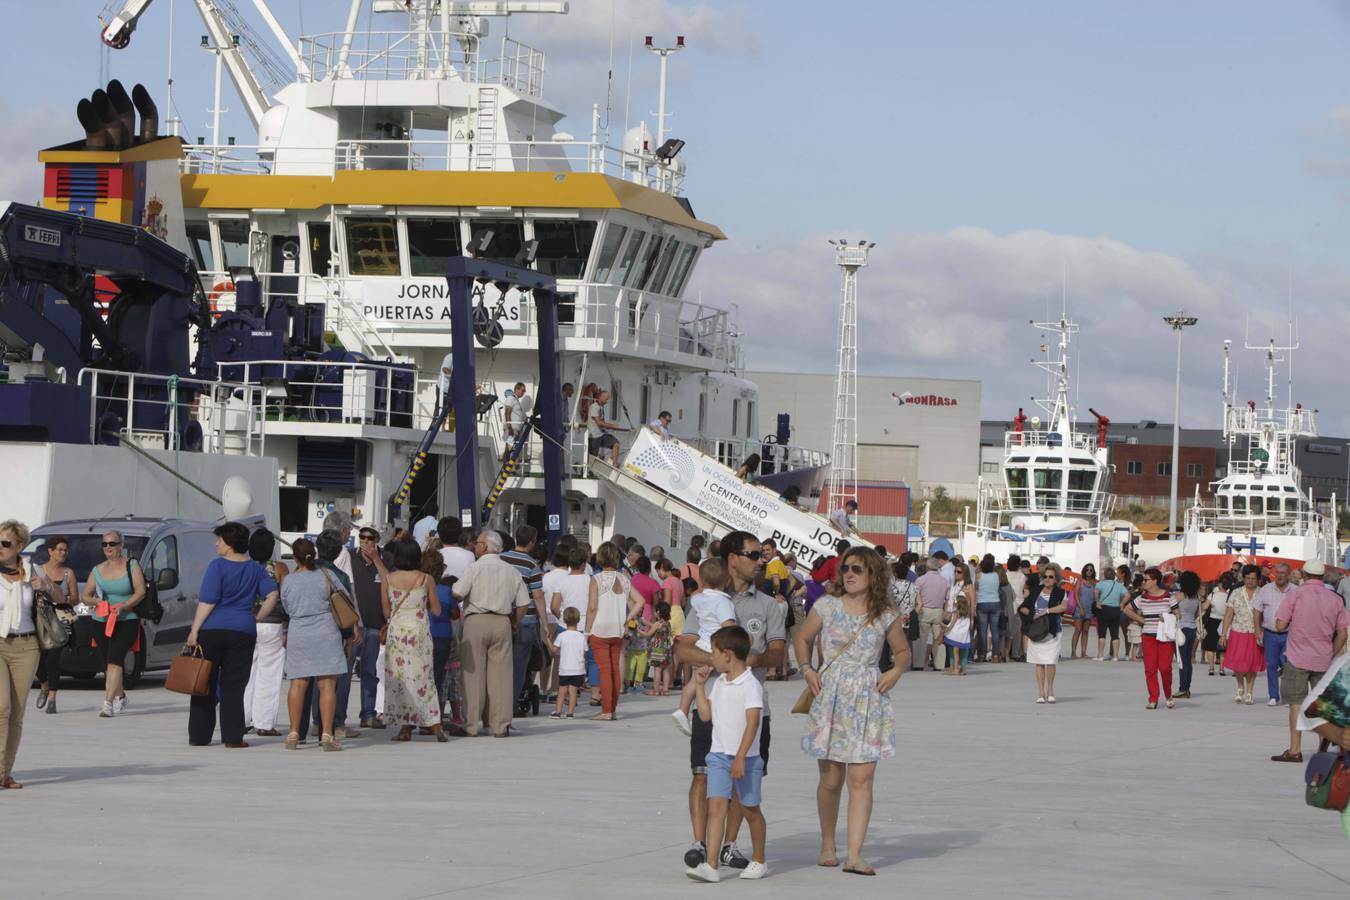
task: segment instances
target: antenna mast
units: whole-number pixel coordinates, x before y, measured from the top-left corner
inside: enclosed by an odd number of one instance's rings
[[[867,265],[869,252],[876,244],[861,240],[853,245],[842,239],[828,242],[836,248],[836,263],[841,269],[841,291],[836,384],[836,402],[831,454],[831,467],[828,488],[831,507],[838,509],[850,500],[856,501],[857,489],[857,274],[859,268]]]

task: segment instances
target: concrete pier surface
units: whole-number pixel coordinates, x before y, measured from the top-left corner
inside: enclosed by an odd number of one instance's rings
[[[518,718],[512,737],[390,743],[391,731],[366,731],[341,753],[322,753],[315,744],[285,753],[281,738],[251,738],[248,750],[187,746],[187,698],[166,692],[152,675],[118,719],[98,719],[98,686],[66,687],[55,717],[29,707],[15,775],[27,788],[0,792],[3,857],[0,897],[196,898],[681,897],[718,893],[765,897],[1338,898],[1350,897],[1350,849],[1337,816],[1303,804],[1302,766],[1269,761],[1287,742],[1287,711],[1265,707],[1264,678],[1254,707],[1232,703],[1233,679],[1196,674],[1193,699],[1148,712],[1141,664],[1074,661],[1060,664],[1055,706],[1036,706],[1033,672],[1026,664],[977,664],[967,678],[909,672],[897,686],[898,756],[880,764],[866,856],[879,872],[873,879],[817,867],[816,768],[798,749],[805,718],[787,713],[802,682],[771,683],[772,748],[764,792],[770,875],[765,881],[699,885],[685,878],[681,856],[690,843],[688,743],[668,717],[676,698],[623,697],[617,723]]]

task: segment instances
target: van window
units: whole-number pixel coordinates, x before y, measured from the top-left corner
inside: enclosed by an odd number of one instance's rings
[[[153,573],[151,577],[158,577],[158,573],[168,568],[178,571],[181,584],[182,574],[179,568],[176,537],[170,535],[159,541],[151,551],[150,558],[146,566],[149,573]]]
[[[345,219],[348,270],[350,275],[383,276],[398,276],[400,272],[396,221],[393,217],[349,218]]]
[[[68,535],[70,542],[70,550],[66,565],[75,572],[81,591],[93,567],[105,559],[101,546],[102,532],[82,532]],[[142,557],[146,542],[145,536],[124,535],[123,551],[125,555],[138,559]],[[36,562],[46,562],[45,540],[49,535],[34,537],[24,552],[34,554]],[[214,553],[214,539],[211,546]]]
[[[408,218],[407,222],[410,274],[414,276],[446,276],[447,263],[450,258],[461,255],[460,223],[457,219],[439,217],[435,218]]]
[[[595,221],[577,220],[569,221],[535,220],[534,225],[534,234],[538,244],[536,255],[536,270],[560,278],[580,278],[588,261],[597,225]]]

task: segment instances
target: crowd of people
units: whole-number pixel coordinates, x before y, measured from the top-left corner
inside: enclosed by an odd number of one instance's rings
[[[513,718],[541,701],[555,718],[573,719],[580,705],[597,722],[618,720],[625,694],[671,697],[673,721],[690,738],[692,847],[684,854],[689,877],[714,882],[730,869],[749,879],[767,875],[762,797],[772,724],[764,682],[800,674],[807,691],[795,710],[809,714],[801,750],[818,763],[819,865],[873,875],[863,855],[876,762],[895,754],[895,716],[886,695],[906,672],[926,670],[964,677],[973,667],[1021,661],[1033,667],[1037,704],[1053,705],[1066,629],[1071,660],[1142,661],[1147,709],[1190,697],[1197,653],[1210,676],[1233,676],[1236,703],[1251,705],[1258,674],[1265,671],[1269,706],[1288,705],[1291,743],[1272,760],[1302,761],[1300,706],[1346,648],[1348,578],[1332,589],[1323,565],[1239,567],[1210,584],[1188,571],[1173,576],[1142,566],[1064,568],[1053,561],[889,554],[842,540],[808,572],[770,540],[735,531],[711,542],[697,536],[681,554],[619,535],[594,547],[565,534],[549,554],[532,527],[472,532],[450,517],[388,535],[361,526],[353,546],[350,518],[334,512],[314,539],[297,540],[283,563],[271,532],[228,521],[215,529],[217,557],[207,568],[186,646],[212,662],[210,691],[189,702],[188,742],[197,747],[219,740],[233,750],[268,737],[292,751],[309,742],[311,729],[323,751],[341,751],[343,742],[390,728],[392,741],[487,734],[510,737]],[[23,560],[27,529],[9,521],[0,530],[0,788],[22,787],[12,776],[30,680],[40,679],[36,707],[55,713],[61,656],[37,649],[37,597],[67,609],[79,599],[94,605],[108,665],[99,716],[116,717],[127,707],[118,661],[140,638],[137,608],[146,595],[145,577],[114,530],[102,535],[103,559],[81,587],[65,564],[69,540],[48,537],[44,563]],[[332,612],[335,592],[350,599],[358,621],[344,630]],[[849,794],[844,854],[835,841],[844,786]],[[347,724],[354,668],[359,672],[358,727]],[[736,844],[742,822],[750,829],[749,857]],[[1350,733],[1318,727],[1321,734],[1344,744]],[[278,730],[283,695],[289,728]]]

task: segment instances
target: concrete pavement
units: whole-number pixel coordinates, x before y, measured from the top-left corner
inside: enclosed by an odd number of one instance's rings
[[[685,879],[681,857],[691,840],[687,814],[688,746],[669,721],[675,698],[624,697],[618,723],[516,719],[518,736],[392,744],[389,731],[365,733],[340,754],[322,754],[315,745],[287,754],[279,738],[257,739],[247,751],[186,745],[186,698],[165,692],[156,681],[133,692],[129,711],[115,720],[97,719],[99,689],[63,689],[56,717],[30,708],[16,773],[27,789],[0,793],[3,858],[0,897],[230,898],[634,897],[644,899],[714,893],[783,897],[849,896],[1339,898],[1350,896],[1350,851],[1335,815],[1305,807],[1299,766],[1268,761],[1286,742],[1286,710],[1232,704],[1232,679],[1197,675],[1194,700],[1147,712],[1141,664],[1076,661],[1060,665],[1056,706],[1036,706],[1032,670],[1024,664],[977,665],[967,678],[911,672],[896,689],[900,755],[880,765],[867,855],[879,877],[863,878],[816,867],[815,768],[798,750],[804,719],[787,713],[802,683],[772,684],[773,745],[764,794],[771,876],[764,881],[701,886]]]

